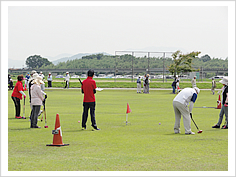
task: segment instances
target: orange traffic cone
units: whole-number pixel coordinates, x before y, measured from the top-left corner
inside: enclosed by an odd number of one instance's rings
[[[215,109],[221,109],[221,99],[220,94],[217,102],[217,108]]]
[[[70,144],[64,144],[62,141],[62,133],[60,124],[59,115],[60,114],[56,114],[56,117],[55,128],[56,129],[52,130],[52,134],[54,135],[53,140],[53,144],[48,144],[45,146],[67,146]]]

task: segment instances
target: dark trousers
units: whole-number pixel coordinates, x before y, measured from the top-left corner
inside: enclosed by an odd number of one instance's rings
[[[95,117],[95,102],[83,102],[83,108],[82,123],[82,127],[86,128],[86,124],[88,116],[88,111],[90,108],[90,113],[92,125],[94,128],[97,128]]]
[[[21,106],[20,105],[20,99],[16,97],[11,97],[15,105],[15,116],[20,116],[20,110]]]
[[[51,86],[52,82],[53,81],[48,81],[48,87],[52,87],[52,84]]]
[[[69,89],[69,81],[66,81],[65,89],[66,88],[68,87]]]
[[[30,118],[31,120],[31,128],[38,126],[37,125],[38,118],[38,114],[40,110],[41,105],[34,105],[33,104]]]

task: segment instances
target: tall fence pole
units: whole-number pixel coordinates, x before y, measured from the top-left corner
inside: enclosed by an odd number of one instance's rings
[[[163,54],[163,84],[164,82],[164,75],[165,73],[164,74],[165,70],[165,66],[164,62],[165,58],[165,51]]]

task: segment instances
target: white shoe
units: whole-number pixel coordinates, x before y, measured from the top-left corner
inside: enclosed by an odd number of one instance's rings
[[[196,133],[192,132],[188,132],[190,133],[184,133],[187,135],[194,135]]]

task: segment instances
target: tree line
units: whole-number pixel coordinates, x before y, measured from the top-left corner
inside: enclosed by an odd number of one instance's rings
[[[228,68],[228,57],[225,60],[217,58],[212,58],[207,54],[201,57],[197,56],[202,52],[192,52],[184,55],[181,51],[177,51],[172,54],[172,58],[170,57],[165,58],[161,57],[151,57],[149,58],[145,56],[143,57],[138,57],[127,54],[118,56],[107,55],[101,54],[95,54],[84,56],[80,59],[69,60],[65,62],[61,62],[55,65],[47,59],[43,58],[39,55],[30,56],[26,60],[26,64],[28,68],[33,69],[65,69],[88,68],[101,69],[118,68],[116,69],[123,68],[132,68],[132,64],[134,68],[148,68],[148,64],[150,68],[163,68],[163,62],[165,68],[169,70],[170,73],[174,74],[178,74],[180,73],[196,71],[196,68],[199,69],[202,67],[207,68]]]

